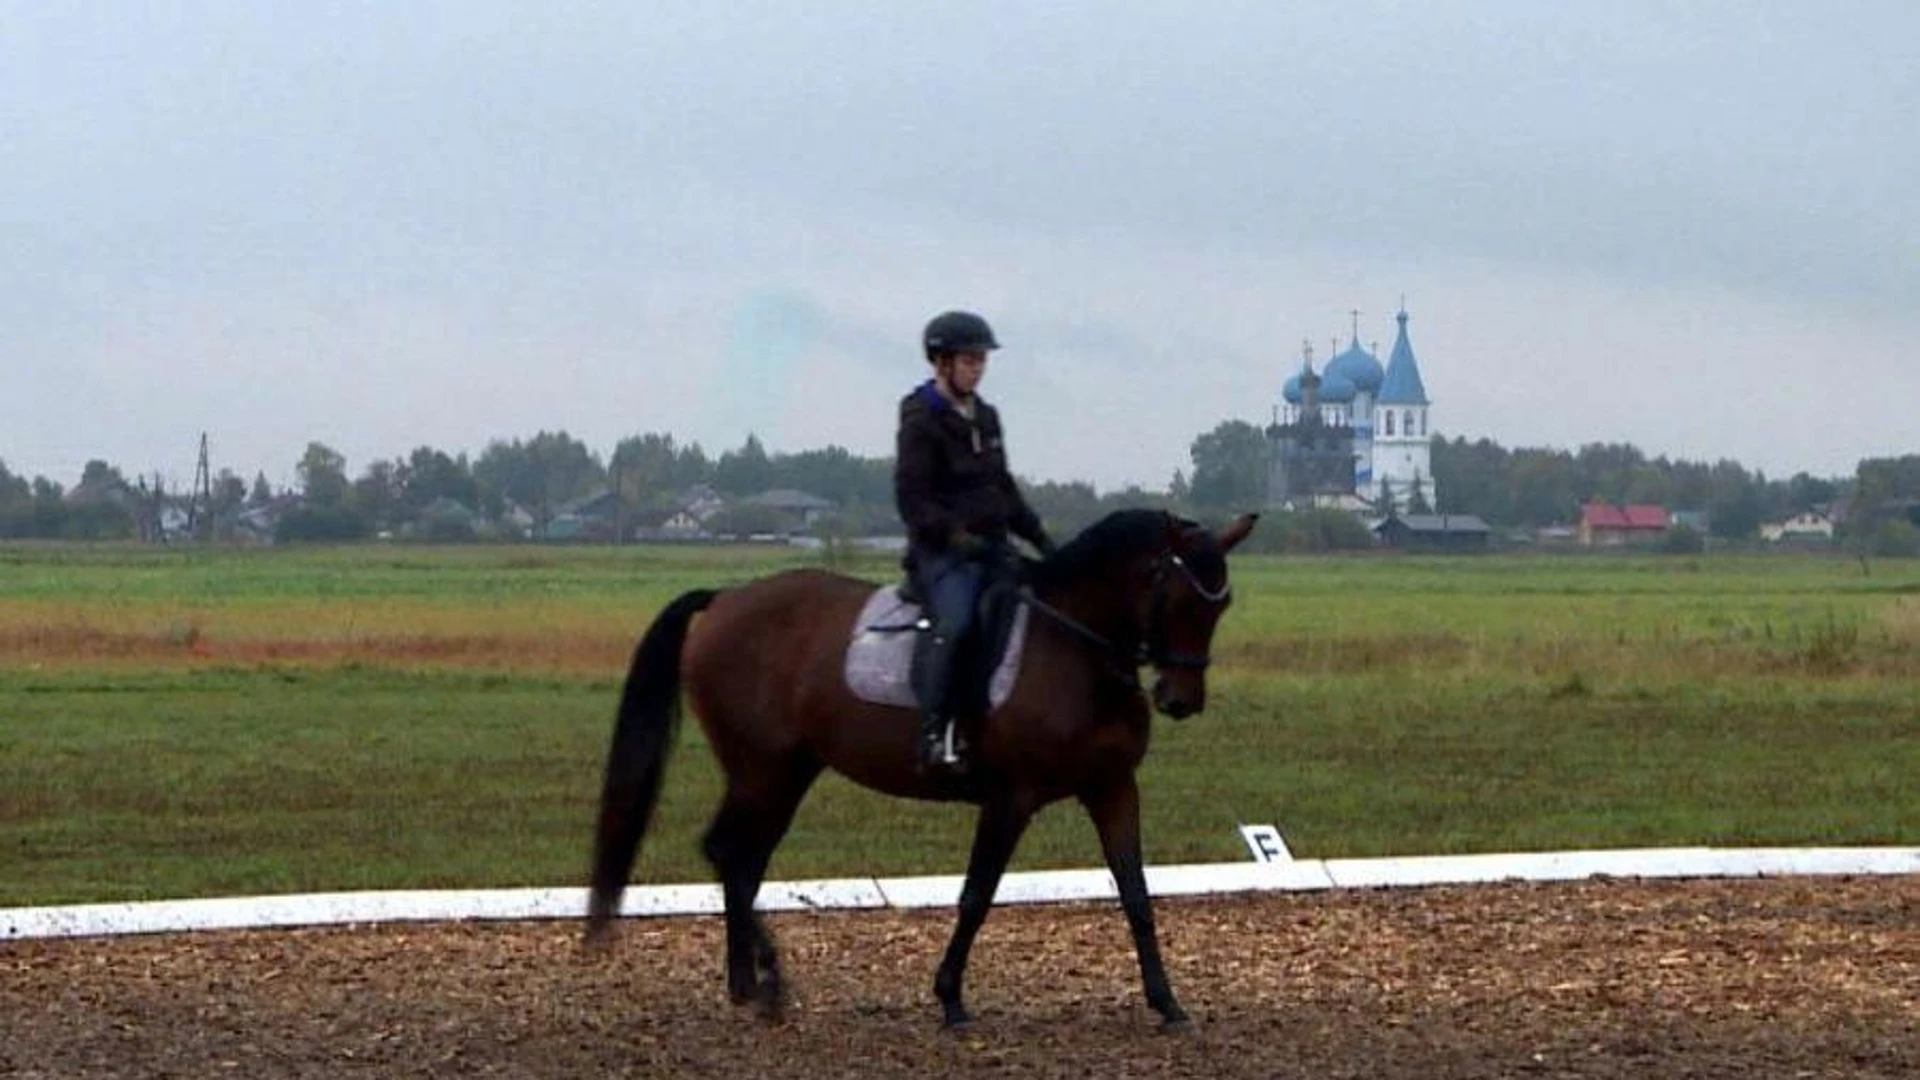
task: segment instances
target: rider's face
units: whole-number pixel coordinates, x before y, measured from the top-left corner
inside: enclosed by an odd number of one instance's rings
[[[986,369],[987,355],[984,351],[952,353],[947,372],[950,387],[957,395],[966,396],[975,393]]]

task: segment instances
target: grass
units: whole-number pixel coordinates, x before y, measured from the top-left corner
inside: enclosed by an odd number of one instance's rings
[[[345,889],[549,885],[583,881],[598,776],[625,656],[654,609],[683,588],[745,579],[808,558],[789,551],[689,549],[356,548],[238,552],[40,546],[0,551],[0,905]],[[1236,559],[1236,605],[1222,626],[1209,712],[1179,725],[1160,721],[1143,776],[1148,854],[1156,862],[1244,859],[1235,823],[1276,821],[1303,857],[1681,844],[1908,844],[1920,842],[1920,704],[1920,566],[1809,559],[1509,559]],[[776,877],[960,871],[965,861],[971,813],[886,799],[829,777],[811,795],[771,868]],[[719,790],[718,769],[688,724],[636,880],[706,880],[694,846]],[[1075,807],[1044,813],[1017,856],[1017,867],[1097,865],[1097,843]],[[876,581],[895,571],[877,557],[854,567]]]

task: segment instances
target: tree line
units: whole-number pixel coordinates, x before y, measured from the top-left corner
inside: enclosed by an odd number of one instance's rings
[[[15,476],[0,459],[0,537],[100,540],[142,538],[165,507],[191,507],[210,535],[248,510],[285,502],[275,533],[282,540],[351,540],[404,531],[430,539],[468,539],[471,531],[438,531],[439,509],[454,504],[489,522],[516,512],[537,528],[580,500],[611,495],[630,524],[658,519],[678,509],[690,491],[704,486],[723,500],[737,501],[708,524],[716,531],[773,532],[772,510],[736,503],[744,497],[779,489],[797,490],[833,503],[837,509],[821,527],[846,535],[897,532],[891,457],[865,457],[838,446],[773,454],[752,434],[737,448],[711,455],[698,443],[682,443],[666,432],[624,437],[605,455],[563,430],[492,441],[476,457],[422,445],[404,456],[376,459],[354,472],[343,454],[322,442],[309,442],[295,465],[295,486],[275,491],[261,471],[249,482],[229,468],[216,472],[206,493],[166,490],[159,478],[129,477],[117,466],[96,458],[85,465],[80,482],[69,489],[47,478]],[[1120,505],[1174,504],[1162,494],[1132,489],[1100,495],[1089,482],[1024,482],[1028,497],[1057,531],[1071,530]]]
[[[435,507],[456,504],[492,521],[516,509],[537,525],[551,520],[573,501],[607,493],[634,522],[675,511],[689,490],[703,485],[728,500],[776,489],[794,489],[829,500],[838,508],[826,527],[848,534],[897,532],[891,458],[859,456],[839,446],[771,454],[755,435],[716,456],[663,432],[624,437],[605,456],[563,430],[492,441],[475,457],[422,445],[404,456],[374,460],[353,474],[343,454],[320,442],[309,442],[296,465],[297,489],[276,492],[260,472],[250,482],[223,468],[197,500],[98,460],[88,462],[75,488],[13,474],[0,460],[0,537],[111,539],[136,537],[162,505],[189,506],[207,528],[251,508],[299,496],[286,518],[294,539],[355,539],[421,524]],[[1881,508],[1920,497],[1920,455],[1862,461],[1853,477],[1820,478],[1803,472],[1777,480],[1727,459],[1710,463],[1650,456],[1631,444],[1591,443],[1575,450],[1503,447],[1491,440],[1436,437],[1431,448],[1438,511],[1476,515],[1497,527],[1524,529],[1574,522],[1582,502],[1657,503],[1671,510],[1704,510],[1713,536],[1737,540],[1753,536],[1762,522],[1847,500],[1855,530],[1899,529]],[[1022,481],[1029,500],[1054,532],[1066,536],[1119,506],[1159,506],[1205,518],[1265,504],[1269,448],[1263,431],[1251,424],[1231,419],[1192,440],[1189,467],[1176,471],[1163,491],[1133,487],[1102,493],[1085,481]],[[1370,538],[1349,514],[1307,513],[1283,517],[1263,531],[1263,546],[1310,550],[1366,544]],[[740,531],[761,531],[745,507]]]
[[[1573,450],[1553,448],[1506,448],[1491,440],[1436,436],[1432,442],[1432,481],[1442,495],[1436,510],[1478,516],[1493,524],[1514,527],[1537,527],[1576,521],[1581,503],[1597,498],[1614,503],[1653,503],[1675,510],[1708,511],[1716,533],[1729,538],[1751,535],[1762,522],[1865,494],[1880,498],[1920,495],[1914,474],[1920,470],[1920,455],[1862,461],[1854,477],[1817,477],[1801,471],[1785,479],[1772,479],[1733,460],[1694,461],[1649,455],[1629,443],[1590,443]],[[1191,480],[1175,480],[1198,506],[1222,506],[1243,503],[1264,493],[1269,450],[1262,429],[1243,421],[1226,421],[1193,441]]]

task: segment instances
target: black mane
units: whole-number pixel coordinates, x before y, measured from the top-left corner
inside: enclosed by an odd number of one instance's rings
[[[1095,573],[1109,572],[1117,561],[1162,550],[1166,545],[1169,519],[1181,530],[1185,557],[1196,574],[1210,586],[1225,579],[1225,560],[1211,534],[1194,522],[1157,509],[1131,508],[1114,511],[1093,523],[1048,558],[1033,566],[1029,579],[1036,585],[1057,584],[1079,580]]]

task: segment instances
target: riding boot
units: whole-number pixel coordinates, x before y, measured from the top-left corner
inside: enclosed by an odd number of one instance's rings
[[[960,745],[947,709],[947,700],[956,643],[937,631],[925,630],[918,633],[915,640],[912,676],[913,688],[921,712],[916,764],[920,771],[936,770],[963,771],[964,763],[959,755]]]

